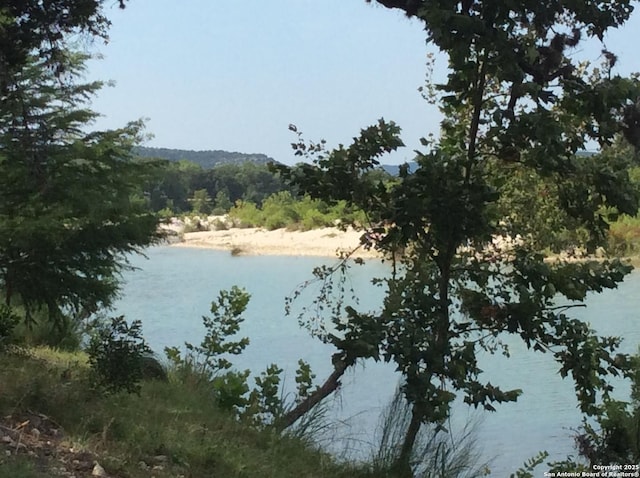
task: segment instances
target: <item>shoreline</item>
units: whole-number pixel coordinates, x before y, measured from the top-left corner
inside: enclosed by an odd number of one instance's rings
[[[204,248],[229,251],[233,255],[267,255],[337,257],[341,254],[348,254],[352,252],[351,257],[366,258],[379,258],[381,254],[373,250],[367,250],[361,246],[360,239],[363,233],[350,228],[343,230],[333,227],[326,227],[307,231],[291,231],[284,229],[268,230],[261,228],[232,228],[221,230],[181,233],[183,240],[169,244],[173,247]]]
[[[310,256],[335,258],[347,253],[354,258],[381,258],[382,254],[374,249],[367,250],[361,244],[360,239],[364,232],[356,230],[350,227],[345,230],[335,227],[325,227],[306,231],[288,230],[284,228],[273,230],[255,227],[249,228],[230,227],[226,229],[191,232],[184,232],[180,229],[171,227],[164,228],[169,234],[167,244],[172,247],[195,248],[229,251],[232,255],[255,256],[269,255],[288,256]],[[552,255],[547,260],[567,259],[571,262],[590,259],[603,260],[604,257],[569,258],[562,255]],[[628,262],[636,268],[640,268],[640,256],[619,257],[623,262]]]

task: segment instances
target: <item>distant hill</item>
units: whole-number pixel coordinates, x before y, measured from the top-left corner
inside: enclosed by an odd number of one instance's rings
[[[221,150],[209,150],[199,151],[168,148],[144,147],[135,147],[133,151],[136,155],[143,157],[158,158],[176,162],[182,160],[186,160],[198,164],[204,169],[210,169],[218,165],[225,164],[240,164],[246,162],[252,162],[258,164],[266,164],[270,162],[277,162],[272,158],[264,154],[258,153],[253,154],[236,152],[232,152]],[[381,164],[380,167],[389,174],[396,176],[399,174],[400,165],[389,165]],[[417,163],[411,161],[408,162],[409,172],[414,172],[417,168]]]
[[[393,165],[381,164],[380,167],[389,174],[393,176],[399,176],[400,165]],[[405,164],[407,164],[409,173],[415,172],[418,166],[417,162],[409,161]]]
[[[264,154],[251,154],[218,150],[197,151],[166,148],[144,147],[137,147],[132,151],[139,156],[165,159],[171,161],[175,161],[186,160],[198,164],[205,169],[209,169],[222,164],[237,164],[247,162],[252,162],[258,164],[266,164],[275,160]]]

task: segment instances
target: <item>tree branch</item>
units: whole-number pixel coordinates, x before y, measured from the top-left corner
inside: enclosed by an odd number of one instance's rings
[[[334,370],[326,380],[323,385],[318,388],[304,400],[278,420],[275,428],[279,431],[287,429],[319,403],[332,393],[339,388],[341,384],[340,380],[347,368],[354,364],[354,360],[349,361],[341,358],[334,360]]]

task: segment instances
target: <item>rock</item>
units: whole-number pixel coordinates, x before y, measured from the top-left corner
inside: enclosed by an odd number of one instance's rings
[[[153,356],[149,355],[142,358],[142,374],[144,379],[153,379],[162,381],[167,383],[168,379],[166,370],[164,366]]]
[[[102,477],[106,477],[108,476],[106,472],[102,466],[97,462],[95,462],[91,475],[92,476]]]
[[[168,463],[168,457],[165,455],[157,455],[153,457],[153,461],[158,464],[164,464]]]
[[[37,439],[39,438],[41,433],[39,429],[37,428],[33,428],[31,431],[31,435],[35,438]]]
[[[4,443],[5,444],[12,444],[13,442],[13,440],[7,435],[5,435],[0,438],[0,442]]]

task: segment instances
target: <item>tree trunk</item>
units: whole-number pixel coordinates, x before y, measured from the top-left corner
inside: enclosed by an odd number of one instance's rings
[[[411,465],[411,455],[420,429],[422,424],[422,417],[418,410],[416,405],[413,405],[412,410],[412,415],[410,423],[407,429],[400,453],[394,466],[395,471],[403,478],[413,478],[413,471]]]

